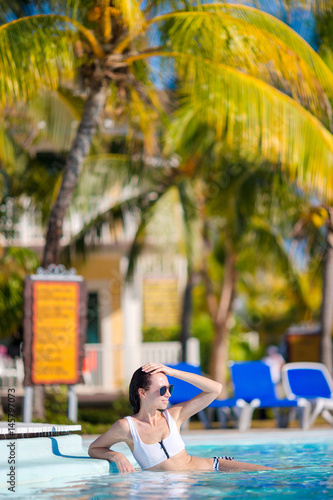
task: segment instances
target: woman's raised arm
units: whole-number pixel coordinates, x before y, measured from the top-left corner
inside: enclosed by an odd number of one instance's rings
[[[174,405],[172,408],[172,417],[180,424],[188,418],[205,408],[214,400],[218,397],[222,389],[222,384],[203,376],[189,372],[181,371],[164,365],[159,363],[148,363],[142,367],[142,370],[148,373],[153,374],[163,372],[165,375],[174,377],[189,383],[204,391],[188,401]]]

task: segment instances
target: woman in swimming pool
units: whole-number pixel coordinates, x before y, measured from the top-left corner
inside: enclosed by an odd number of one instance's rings
[[[99,437],[90,445],[88,453],[93,458],[103,459],[116,463],[119,472],[132,472],[136,470],[123,454],[110,450],[111,446],[119,442],[126,442],[142,469],[153,471],[218,470],[227,471],[245,470],[253,471],[273,469],[269,467],[235,461],[230,457],[203,458],[191,456],[187,454],[184,443],[179,433],[181,424],[187,419],[209,405],[220,394],[222,387],[219,383],[199,375],[177,370],[158,363],[148,363],[134,373],[130,384],[129,393],[130,402],[133,409],[133,416],[121,419],[114,423],[108,431]],[[188,401],[174,405],[167,410],[168,403],[173,387],[168,385],[167,375],[183,380],[201,389],[201,393]]]

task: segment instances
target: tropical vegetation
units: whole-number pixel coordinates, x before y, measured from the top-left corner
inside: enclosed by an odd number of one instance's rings
[[[327,204],[332,198],[333,125],[332,120],[333,74],[318,54],[285,24],[261,11],[245,5],[183,1],[112,1],[71,0],[65,1],[36,2],[32,12],[25,3],[5,3],[1,11],[0,42],[0,101],[7,114],[19,102],[35,99],[37,91],[80,98],[83,106],[78,111],[73,141],[64,162],[49,220],[43,260],[44,265],[58,261],[63,221],[77,187],[84,164],[91,151],[96,129],[105,118],[126,127],[127,165],[132,165],[133,154],[138,153],[144,166],[143,171],[148,174],[147,159],[151,156],[168,160],[175,151],[181,156],[177,174],[184,198],[183,208],[189,222],[193,203],[185,194],[189,179],[198,177],[199,201],[198,212],[202,222],[204,242],[207,237],[206,220],[211,214],[200,188],[200,177],[206,187],[216,176],[229,174],[228,193],[225,188],[219,199],[227,202],[229,207],[227,224],[223,227],[225,268],[223,294],[210,296],[215,303],[216,352],[225,353],[227,325],[232,303],[235,262],[232,242],[237,241],[237,221],[235,209],[241,185],[253,174],[266,166],[286,173],[290,183],[312,193]],[[6,128],[0,130],[4,164],[13,164],[12,138]],[[229,175],[230,157],[235,157],[244,168],[242,181]],[[165,180],[154,186],[155,204],[165,190]],[[151,187],[140,196],[148,199],[152,191]],[[331,2],[322,1],[321,6],[329,9]],[[146,220],[142,220],[138,230],[142,232]],[[221,357],[212,364],[223,365]],[[203,269],[203,277],[208,277],[207,269]],[[204,261],[208,261],[210,246]]]

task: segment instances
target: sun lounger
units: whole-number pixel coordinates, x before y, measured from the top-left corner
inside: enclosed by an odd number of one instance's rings
[[[226,422],[227,416],[230,416],[237,420],[237,426],[242,420],[242,415],[244,410],[247,405],[244,401],[238,398],[232,398],[221,400],[215,399],[208,407],[208,409],[216,409],[222,427],[226,427]],[[201,393],[202,391],[191,384],[176,378],[168,376],[169,383],[174,385],[174,390],[169,400],[170,404],[172,405],[186,401]],[[176,369],[202,375],[201,367],[191,365],[187,363],[180,363],[176,365],[167,365]],[[211,423],[203,409],[198,414],[200,420],[206,429],[211,427]]]
[[[299,408],[301,412],[301,422],[302,428],[307,428],[309,416],[310,406],[308,402],[303,398],[295,400],[285,399],[281,399],[276,396],[275,386],[272,380],[269,366],[261,361],[251,361],[247,362],[229,362],[234,390],[234,398],[244,400],[247,404],[242,413],[242,420],[239,427],[241,431],[246,431],[251,425],[252,418],[255,408],[271,408],[275,411],[279,427],[286,427],[288,424],[289,414],[282,410],[284,409]]]
[[[299,398],[304,398],[312,403],[313,410],[310,416],[308,424],[309,428],[313,424],[320,414],[329,423],[333,426],[333,417],[329,411],[333,411],[333,382],[326,366],[320,363],[308,362],[296,362],[284,365],[282,372],[283,385],[287,396],[290,400],[299,400]]]

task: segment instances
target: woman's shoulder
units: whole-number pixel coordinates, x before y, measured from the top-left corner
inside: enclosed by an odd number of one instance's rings
[[[123,418],[118,420],[112,425],[110,429],[114,430],[112,431],[120,435],[125,437],[129,434],[130,430],[129,423],[126,417]]]

